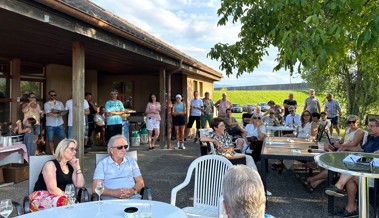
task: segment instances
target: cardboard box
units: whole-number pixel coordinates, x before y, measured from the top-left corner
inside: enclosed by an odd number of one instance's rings
[[[12,163],[3,166],[3,170],[4,178],[5,182],[11,182],[18,183],[22,181],[27,180],[29,177],[29,165],[26,163],[22,164],[18,163]]]

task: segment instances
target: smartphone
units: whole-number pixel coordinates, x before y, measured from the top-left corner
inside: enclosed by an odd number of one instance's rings
[[[357,162],[360,163],[369,163],[374,159],[370,157],[362,157],[358,159]]]
[[[310,146],[309,147],[309,148],[313,149],[317,149],[320,148],[316,145],[312,145]]]

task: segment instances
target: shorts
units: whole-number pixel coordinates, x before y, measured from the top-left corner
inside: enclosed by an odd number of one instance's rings
[[[196,129],[200,129],[200,116],[189,116],[189,120],[187,126],[187,128],[192,128],[194,121],[196,121]]]
[[[338,125],[338,116],[331,118],[326,118],[330,120],[331,120],[332,125]]]
[[[49,142],[53,142],[54,140],[54,134],[57,134],[59,139],[61,140],[65,138],[66,137],[65,135],[65,131],[63,125],[62,123],[62,125],[54,127],[52,126],[46,126],[47,141]]]
[[[185,117],[182,115],[178,115],[180,116],[173,116],[173,126],[181,126],[185,125]]]
[[[234,135],[238,135],[242,132],[240,130],[237,126],[233,126],[235,127],[232,127],[225,130],[227,131],[229,135],[233,136]]]
[[[160,120],[156,120],[155,118],[147,118],[146,125],[146,129],[150,131],[154,130],[155,129],[159,129],[160,127]]]

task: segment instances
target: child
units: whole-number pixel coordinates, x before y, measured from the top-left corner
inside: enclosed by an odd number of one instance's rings
[[[35,138],[36,126],[35,128],[36,120],[33,118],[28,118],[25,123],[25,127],[23,130],[21,120],[19,120],[16,122],[18,131],[19,134],[24,133],[24,144],[25,144],[27,148],[28,156],[34,156],[35,154],[36,147],[36,143],[34,139]]]

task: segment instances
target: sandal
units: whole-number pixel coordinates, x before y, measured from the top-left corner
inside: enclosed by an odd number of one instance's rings
[[[308,182],[306,177],[303,177],[298,174],[295,175],[297,180],[304,186],[308,193],[312,193],[314,190],[314,189],[311,184],[311,183]]]

